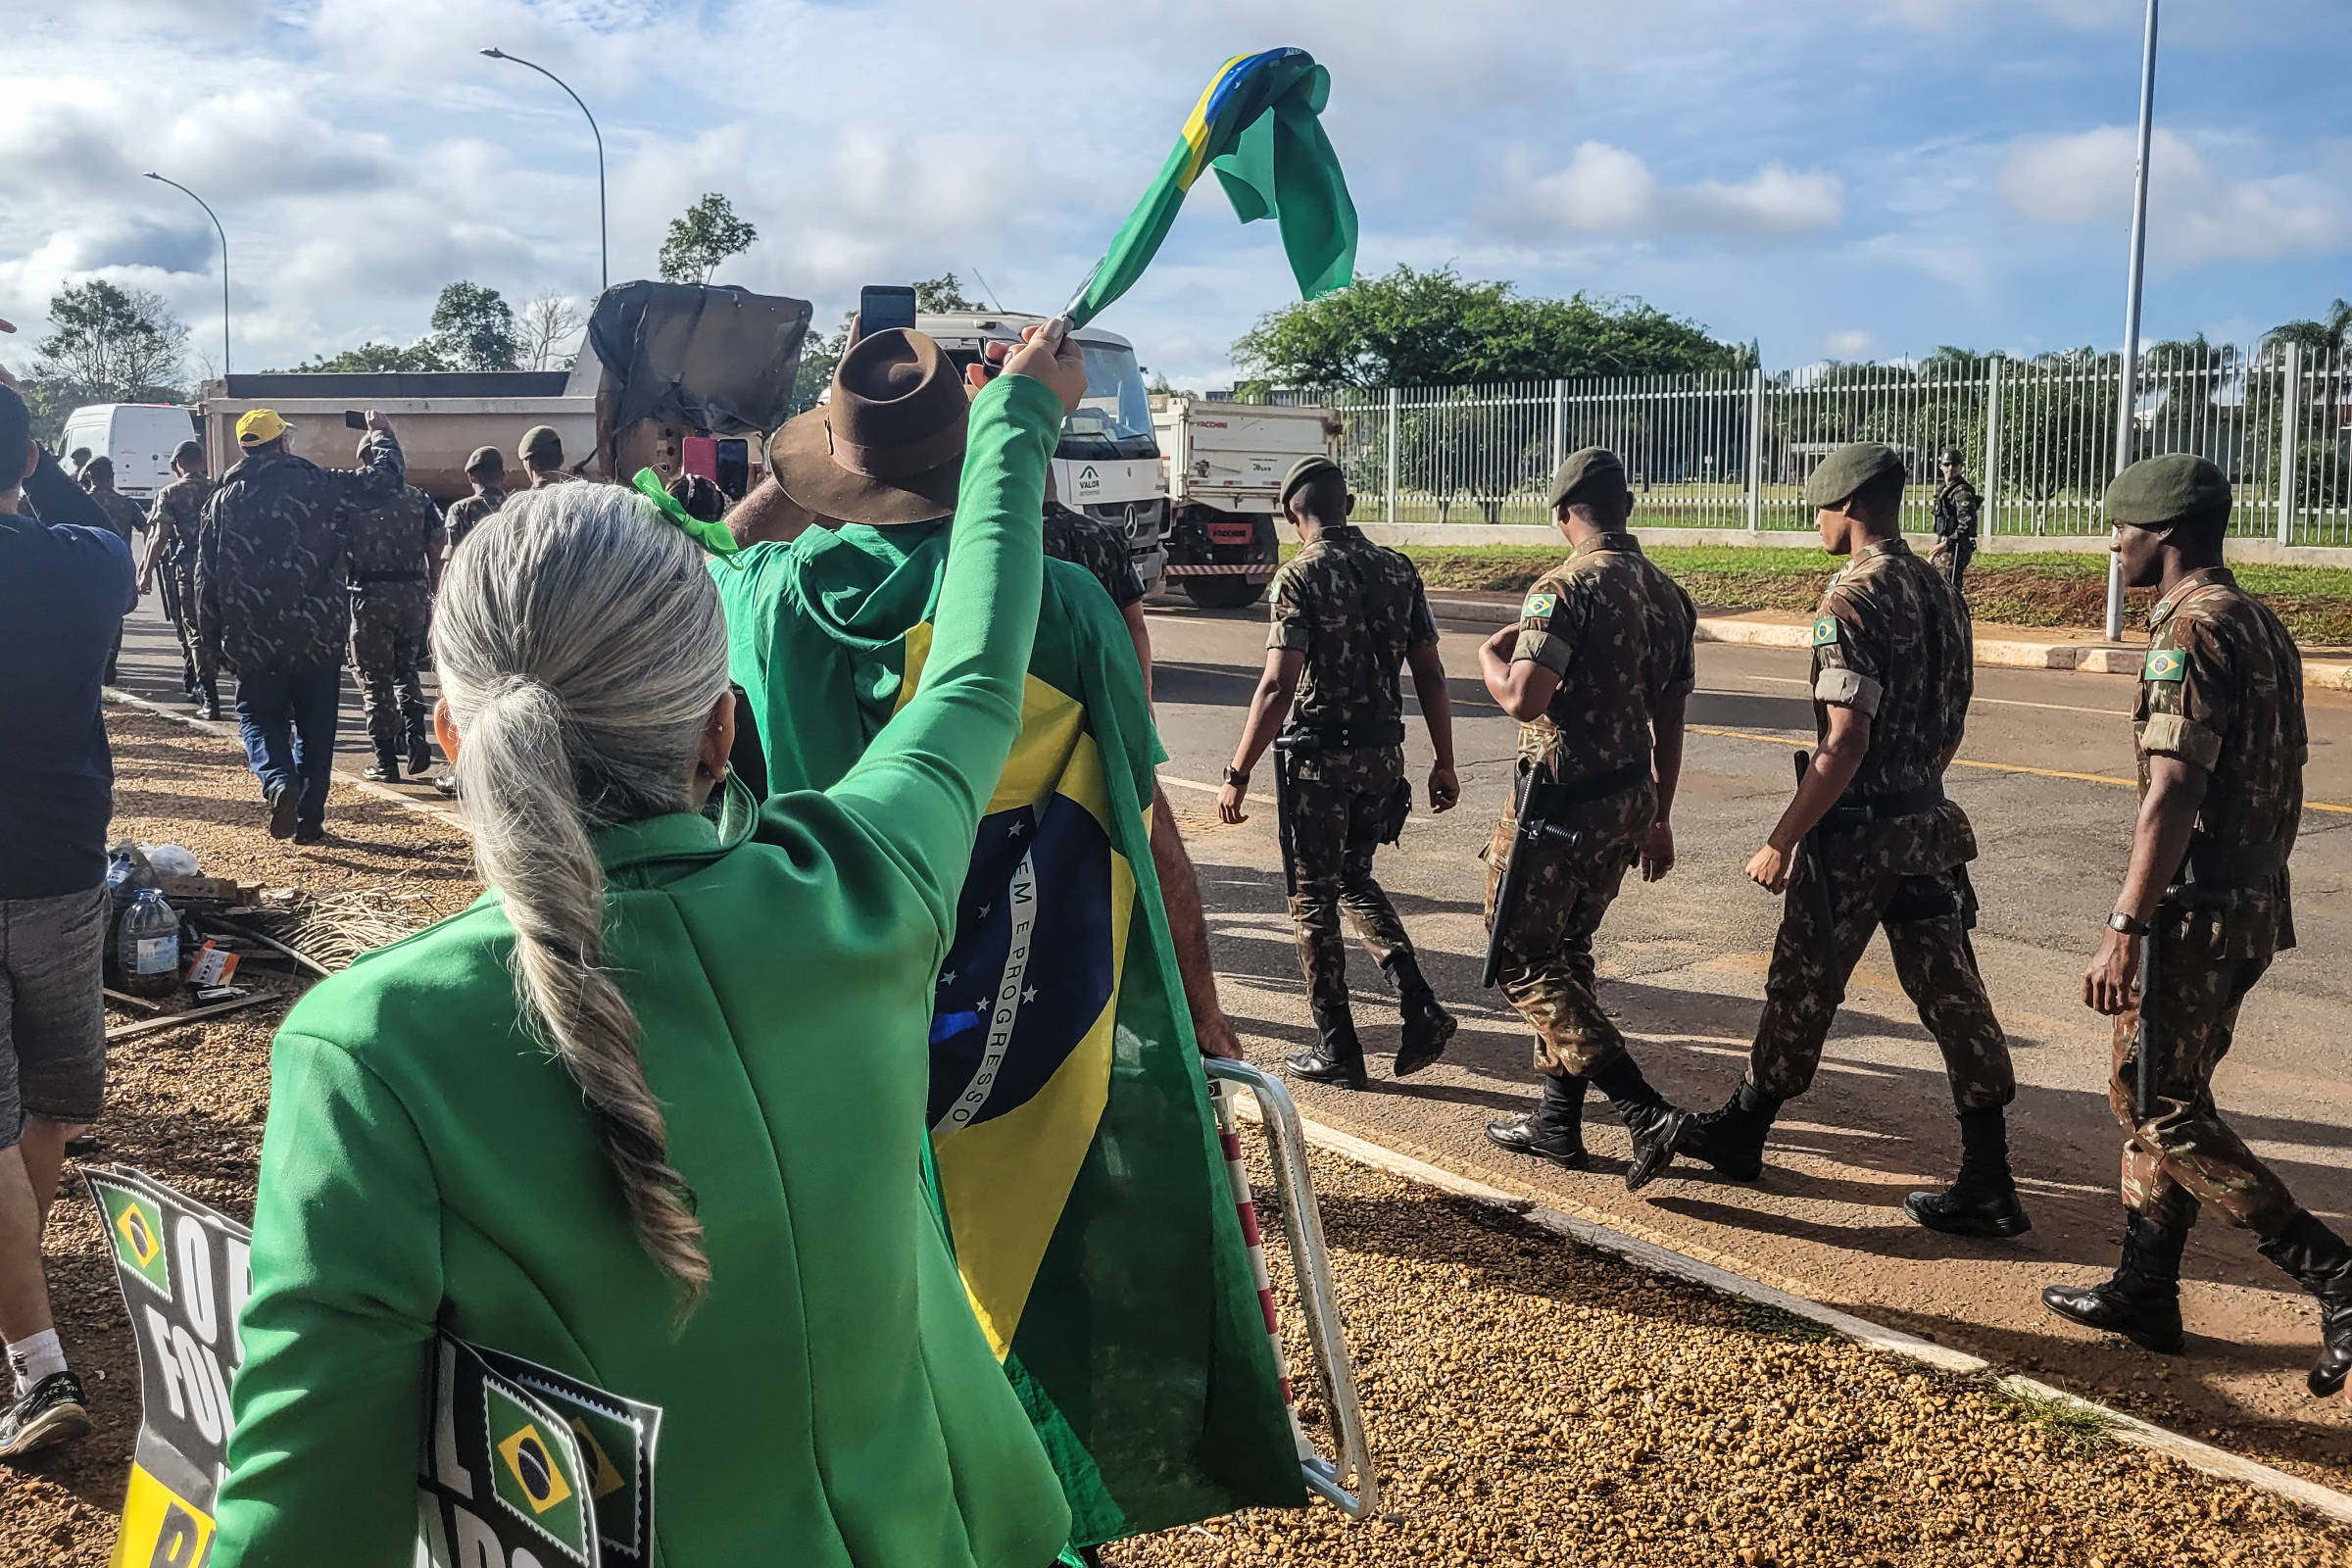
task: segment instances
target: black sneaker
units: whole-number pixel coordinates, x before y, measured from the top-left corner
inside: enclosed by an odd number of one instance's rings
[[[0,1414],[0,1459],[17,1459],[46,1447],[84,1437],[94,1429],[86,1408],[86,1396],[76,1374],[65,1370],[48,1376]]]
[[[270,808],[269,829],[271,838],[283,841],[295,835],[296,819],[300,804],[300,790],[294,786],[282,783],[271,787],[267,796]]]
[[[301,828],[294,831],[291,836],[291,842],[298,847],[316,846],[325,842],[327,836],[323,828]]]

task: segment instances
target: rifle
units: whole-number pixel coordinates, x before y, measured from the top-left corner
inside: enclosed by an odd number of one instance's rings
[[[2158,1042],[2154,1013],[2161,971],[2158,956],[2159,935],[2167,911],[2161,902],[2142,940],[2138,968],[2139,999],[2135,1037],[2134,1122],[2144,1125],[2155,1113],[2158,1085]]]
[[[1582,835],[1547,818],[1548,802],[1534,787],[1531,774],[1520,781],[1516,829],[1491,919],[1490,940],[1481,983],[1483,988],[1495,987],[1503,959],[1503,948],[1515,909],[1523,899],[1528,862],[1546,838],[1565,847],[1574,845]]]
[[[1820,854],[1817,825],[1798,842],[1796,857],[1807,890],[1806,897],[1820,933],[1821,957],[1838,992],[1832,1004],[1843,1002],[1843,982],[1835,926],[1834,906],[1828,882],[1825,858]],[[1795,782],[1800,792],[1813,760],[1809,753],[1800,749],[1793,756]]]
[[[1295,755],[1301,753],[1310,755],[1320,751],[1320,745],[1310,733],[1287,732],[1277,736],[1273,743],[1277,830],[1286,887],[1286,897],[1295,897],[1297,892],[1296,859],[1288,774]]]

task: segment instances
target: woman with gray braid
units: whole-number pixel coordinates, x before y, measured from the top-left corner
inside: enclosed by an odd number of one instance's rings
[[[418,1548],[417,1454],[440,1451],[421,1412],[442,1336],[535,1364],[661,1416],[621,1463],[647,1533],[624,1560],[681,1568],[1046,1568],[1068,1538],[1060,1485],[970,1310],[921,1176],[932,985],[980,815],[1014,739],[1041,587],[1040,514],[1047,455],[1086,382],[1075,347],[1045,330],[976,398],[936,640],[921,686],[838,786],[756,803],[727,773],[734,722],[721,606],[702,548],[651,499],[613,486],[566,485],[514,497],[451,558],[433,628],[442,748],[452,757],[487,894],[472,907],[322,982],[278,1034],[215,1564],[410,1568]]]

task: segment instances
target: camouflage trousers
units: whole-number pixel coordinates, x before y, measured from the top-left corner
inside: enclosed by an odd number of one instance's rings
[[[1524,870],[1517,907],[1502,940],[1497,981],[1506,998],[1535,1033],[1534,1067],[1545,1076],[1588,1076],[1625,1053],[1623,1034],[1598,1002],[1593,941],[1599,924],[1619,892],[1655,808],[1655,789],[1646,784],[1580,808],[1575,825],[1582,836],[1573,847],[1553,844],[1523,850],[1518,843],[1516,811],[1503,814],[1488,851],[1487,924],[1492,932],[1497,898],[1512,856],[1523,853],[1536,857]]]
[[[205,654],[195,623],[194,561],[192,551],[187,561],[177,564],[167,562],[158,574],[165,612],[174,629],[183,657],[183,684],[191,691],[216,692],[218,677],[217,661]]]
[[[419,674],[429,638],[431,600],[427,583],[420,581],[371,584],[353,592],[349,656],[363,692],[367,730],[377,755],[402,752],[425,735],[428,715]]]
[[[1845,986],[1875,933],[1883,923],[1898,979],[1941,1053],[1956,1109],[1963,1112],[2006,1105],[2015,1097],[2015,1077],[2006,1040],[1989,1004],[1960,908],[1961,883],[1957,870],[1920,874],[1907,868],[1912,862],[1888,854],[1870,828],[1817,835],[1829,866],[1831,925],[1825,932],[1816,911],[1811,856],[1800,857],[1788,890],[1767,982],[1765,1006],[1751,1050],[1750,1079],[1761,1092],[1786,1101],[1809,1089]]]
[[[1389,898],[1373,877],[1374,855],[1404,775],[1401,747],[1356,749],[1298,759],[1281,785],[1293,877],[1289,903],[1301,968],[1313,1006],[1326,1011],[1345,1007],[1348,1003],[1342,911],[1377,961],[1386,967],[1398,956],[1413,956],[1413,947]]]
[[[2281,922],[2278,902],[2266,897],[2225,916],[2215,911],[2160,911],[2150,939],[2159,942],[2156,1015],[2159,1055],[2154,1115],[2143,1123],[2135,1115],[2137,1007],[2116,1019],[2109,1101],[2126,1136],[2121,1174],[2122,1199],[2128,1208],[2177,1228],[2193,1223],[2201,1204],[2213,1206],[2232,1224],[2267,1234],[2295,1204],[2286,1187],[2222,1119],[2210,1091],[2214,1072],[2231,1046],[2241,1001],[2268,968],[2278,949]]]

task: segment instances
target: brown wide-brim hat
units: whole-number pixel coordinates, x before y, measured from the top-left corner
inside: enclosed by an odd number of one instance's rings
[[[845,355],[836,369],[829,402],[793,419],[776,431],[769,444],[769,465],[781,489],[804,510],[832,520],[882,525],[918,523],[953,515],[962,471],[970,398],[954,365],[930,337],[910,329],[893,328],[862,339]]]

